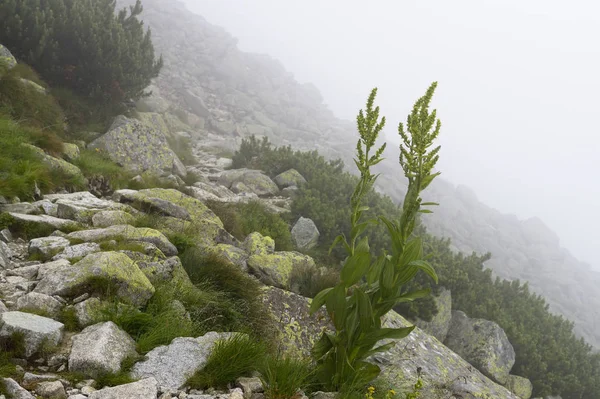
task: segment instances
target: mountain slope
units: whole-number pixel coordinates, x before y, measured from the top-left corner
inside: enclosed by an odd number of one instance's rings
[[[242,137],[253,134],[265,136],[278,145],[290,145],[296,149],[315,150],[330,158],[341,158],[350,166],[356,137],[354,123],[337,119],[323,104],[319,91],[313,85],[297,83],[280,63],[265,55],[246,53],[238,50],[235,39],[222,28],[212,25],[203,18],[190,12],[178,1],[144,0],[144,19],[152,29],[155,46],[165,59],[165,67],[156,82],[155,95],[145,101],[151,108],[157,104],[168,107],[204,134],[216,134],[228,137],[229,151],[236,148]],[[596,346],[600,346],[600,275],[562,249],[557,236],[538,219],[518,220],[515,216],[502,214],[480,202],[470,189],[438,179],[427,192],[427,199],[442,203],[433,216],[427,219],[426,226],[433,235],[450,236],[456,249],[465,252],[491,252],[493,257],[486,265],[502,278],[527,280],[533,290],[545,296],[552,310],[575,322],[577,333]],[[389,176],[398,176],[397,149],[390,148],[387,152],[387,160],[380,168],[388,171],[380,180],[380,188],[398,201],[402,196],[405,186],[404,182]],[[120,0],[119,5],[133,5],[133,0]]]

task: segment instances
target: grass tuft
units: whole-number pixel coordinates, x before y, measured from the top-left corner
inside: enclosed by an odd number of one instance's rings
[[[225,340],[217,341],[205,367],[197,372],[187,381],[187,385],[194,389],[205,389],[210,387],[223,389],[240,377],[249,376],[265,358],[267,349],[264,343],[255,340],[244,334],[235,334],[230,338]]]
[[[261,379],[264,387],[266,399],[291,399],[296,398],[299,390],[305,391],[310,386],[310,382],[313,372],[309,361],[287,357],[275,356],[268,356],[260,368]]]

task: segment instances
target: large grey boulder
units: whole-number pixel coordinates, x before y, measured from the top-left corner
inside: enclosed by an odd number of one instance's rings
[[[107,210],[121,210],[126,208],[123,204],[101,199],[92,196],[78,199],[70,199],[66,198],[60,199],[55,202],[57,206],[57,216],[64,219],[68,219],[87,224],[91,224],[93,216],[97,213]]]
[[[155,399],[158,395],[158,388],[157,381],[153,378],[148,378],[132,383],[101,389],[93,392],[87,397],[90,399]]]
[[[184,90],[183,93],[183,97],[186,103],[190,108],[193,113],[203,118],[207,118],[211,116],[210,112],[207,107],[202,98],[188,90]]]
[[[0,314],[8,311],[8,309],[4,303],[0,300]]]
[[[292,273],[295,269],[312,269],[316,270],[316,266],[314,260],[309,256],[296,252],[276,252],[272,254],[258,254],[252,255],[248,258],[247,263],[249,271],[265,284],[285,289],[290,289]]]
[[[34,153],[48,168],[56,170],[68,177],[75,179],[81,183],[85,182],[84,176],[80,169],[76,166],[62,159],[54,157],[45,153],[41,148],[25,143],[21,145]]]
[[[138,306],[144,305],[156,291],[146,276],[132,260],[123,253],[113,252],[101,252],[88,255],[74,265],[57,262],[52,266],[45,266],[42,271],[38,272],[40,280],[34,291],[49,295],[58,295],[70,297],[76,297],[88,292],[92,289],[105,289],[105,287],[93,287],[101,280],[109,284],[113,295],[123,302]]]
[[[298,249],[304,251],[309,250],[313,248],[317,245],[320,234],[315,224],[312,220],[308,218],[300,217],[293,227],[291,231],[292,238]]]
[[[57,346],[62,338],[64,325],[54,320],[36,315],[17,311],[5,312],[0,314],[0,340],[10,339],[15,332],[23,335],[25,344],[25,356],[30,357],[36,353],[40,348],[42,344],[47,343]]]
[[[515,352],[503,329],[494,322],[481,319],[471,319],[462,311],[453,311],[449,330],[445,341],[445,345],[471,364],[488,377],[501,384],[506,384],[511,369],[515,362]]]
[[[29,255],[38,258],[43,261],[49,260],[62,251],[70,245],[70,241],[66,238],[55,236],[51,236],[47,237],[44,237],[32,239],[29,243],[28,250]]]
[[[71,220],[63,219],[47,215],[32,215],[15,213],[11,212],[10,214],[14,219],[17,224],[24,226],[30,226],[38,228],[39,227],[51,229],[56,229],[60,230],[65,229],[77,229],[82,225],[78,223]]]
[[[41,397],[45,399],[67,399],[66,392],[63,385],[60,381],[45,381],[47,382],[42,382],[37,385],[35,392]]]
[[[92,253],[100,252],[102,247],[97,243],[92,242],[90,243],[84,243],[66,247],[63,251],[55,255],[52,259],[53,260],[65,259],[70,261],[76,259],[80,259]]]
[[[236,170],[230,170],[222,172],[218,180],[219,184],[231,189],[235,193],[247,192],[256,194],[260,197],[264,197],[277,195],[279,191],[278,186],[266,175],[262,172],[257,170],[243,169]]]
[[[35,399],[35,397],[29,393],[26,389],[22,388],[16,381],[10,378],[3,378],[2,381],[3,381],[6,392],[9,396],[9,398],[16,399]]]
[[[253,232],[246,237],[243,243],[243,246],[246,251],[252,255],[263,255],[270,254],[274,253],[275,249],[275,241],[270,237],[264,236],[257,232]]]
[[[92,216],[92,224],[94,227],[101,228],[109,227],[115,225],[121,225],[132,224],[135,219],[132,215],[124,211],[118,210],[105,210],[107,211],[102,211]]]
[[[126,168],[138,173],[149,172],[156,174],[170,173],[175,172],[174,166],[181,163],[178,157],[171,149],[163,132],[153,128],[135,119],[130,119],[122,115],[115,118],[107,133],[90,143],[88,147],[92,149],[96,148],[105,152],[112,160]]]
[[[276,176],[274,180],[281,189],[287,188],[293,186],[298,187],[306,183],[306,179],[295,169],[290,169]]]
[[[103,229],[83,230],[74,232],[67,235],[67,239],[73,239],[80,240],[84,242],[100,242],[110,240],[115,240],[136,241],[147,242],[153,244],[161,250],[165,255],[170,256],[177,255],[177,249],[160,231],[148,228],[138,228],[127,225],[115,225]]]
[[[437,296],[434,296],[433,299],[437,306],[438,312],[430,322],[419,319],[414,321],[415,324],[427,333],[437,338],[441,343],[445,340],[449,329],[452,316],[452,299],[450,290],[442,288]]]
[[[93,378],[97,378],[108,373],[117,373],[121,368],[121,362],[128,357],[136,355],[135,342],[130,336],[111,321],[98,324],[87,327],[80,333],[74,336],[72,340],[73,344],[68,363],[69,371],[80,373]]]
[[[145,360],[134,365],[131,373],[134,378],[145,378],[152,377],[156,379],[161,391],[170,390],[176,390],[184,386],[188,378],[192,376],[196,371],[204,367],[216,341],[222,339],[226,339],[231,335],[228,333],[222,333],[210,332],[201,337],[195,338],[183,337],[174,339],[170,345],[157,347],[148,353]]]
[[[35,292],[31,292],[22,296],[17,299],[17,310],[26,312],[41,314],[45,315],[54,319],[58,318],[59,315],[63,306],[58,300],[48,295]]]
[[[15,58],[10,51],[10,50],[1,44],[0,45],[0,72],[3,65],[5,68],[10,69],[14,68],[17,64],[17,62]]]
[[[416,328],[406,339],[395,340],[396,345],[387,351],[378,354],[369,359],[382,369],[382,375],[398,392],[409,392],[417,379],[419,367],[422,376],[424,387],[420,397],[430,399],[449,399],[453,398],[474,399],[488,398],[501,399],[518,399],[515,395],[503,387],[495,383],[433,337]],[[323,309],[313,315],[309,314],[310,299],[269,286],[265,291],[263,300],[274,323],[283,352],[290,355],[303,357],[310,356],[310,351],[323,332],[332,329],[327,315]],[[392,310],[384,319],[384,327],[398,328],[412,325]]]

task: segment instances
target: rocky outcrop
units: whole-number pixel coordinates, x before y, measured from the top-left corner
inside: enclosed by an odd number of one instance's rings
[[[452,311],[452,318],[446,339],[444,342],[448,347],[466,360],[488,377],[501,384],[507,384],[510,371],[515,362],[515,352],[504,331],[495,322],[479,319],[471,319],[462,311]]]
[[[306,251],[312,249],[317,245],[320,234],[315,223],[311,219],[300,217],[294,225],[291,231],[292,238],[297,248],[302,251]]]
[[[249,271],[265,284],[285,289],[290,289],[292,273],[295,269],[311,269],[316,270],[316,266],[314,260],[308,256],[295,252],[276,252],[272,254],[266,254],[252,255],[248,258],[247,263]]]
[[[9,50],[4,46],[0,44],[0,66],[1,67],[3,66],[8,69],[10,69],[14,68],[17,64],[17,62],[15,58]],[[0,73],[2,72],[1,68],[0,68]]]
[[[383,375],[399,392],[410,391],[420,372],[424,385],[421,396],[428,399],[470,398],[518,399],[505,388],[493,382],[433,337],[416,328],[409,336],[402,340],[396,340],[396,345],[387,351],[374,356],[372,360],[382,368]],[[273,319],[276,323],[282,349],[291,355],[308,356],[312,347],[323,331],[331,328],[326,315],[321,311],[311,317],[308,312],[310,300],[295,294],[275,288],[268,288],[265,292],[265,302]],[[412,325],[399,315],[392,311],[386,316],[384,326],[396,328]]]
[[[18,311],[12,311],[6,312],[0,314],[0,340],[10,340],[15,333],[22,335],[24,340],[24,354],[27,358],[33,356],[40,348],[43,344],[57,345],[62,340],[64,325],[52,319]]]
[[[149,172],[161,175],[175,173],[181,170],[186,171],[181,161],[169,146],[165,134],[137,120],[119,116],[114,120],[112,125],[105,134],[92,142],[88,147],[92,149],[97,148],[105,152],[115,162],[137,173]]]

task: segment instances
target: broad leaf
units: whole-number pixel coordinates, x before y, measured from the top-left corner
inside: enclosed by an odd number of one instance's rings
[[[410,262],[409,265],[410,266],[416,267],[422,270],[427,274],[434,280],[437,285],[438,281],[438,277],[434,269],[430,263],[424,260],[417,260]]]
[[[310,306],[310,311],[309,311],[311,315],[313,314],[321,308],[325,303],[328,295],[333,289],[334,288],[326,288],[317,294],[312,300]]]
[[[369,268],[370,264],[370,253],[366,252],[356,253],[348,258],[347,259],[341,271],[340,276],[342,282],[344,283],[345,287],[349,287],[358,282],[366,273]]]

